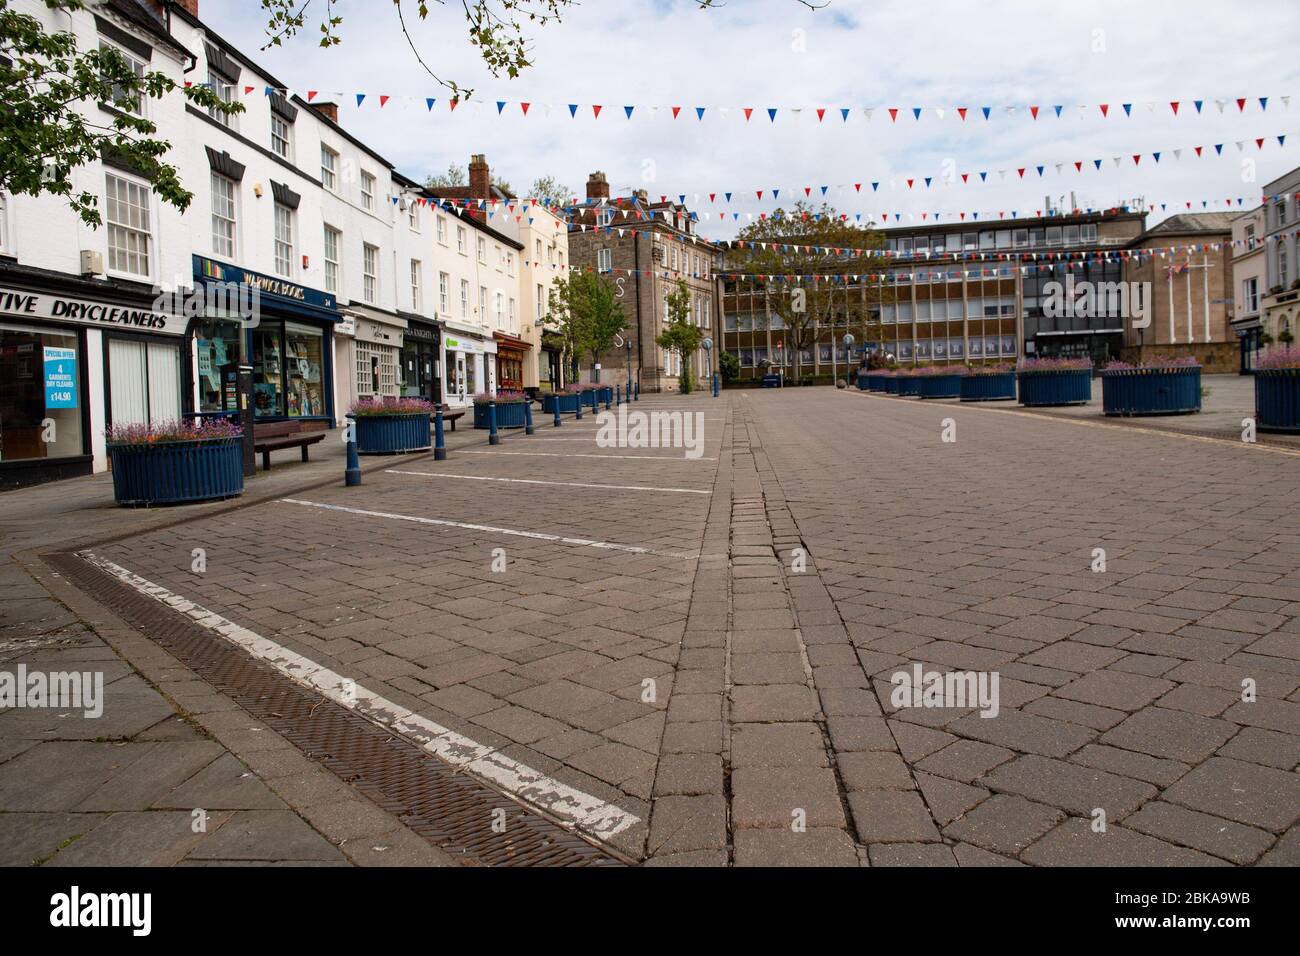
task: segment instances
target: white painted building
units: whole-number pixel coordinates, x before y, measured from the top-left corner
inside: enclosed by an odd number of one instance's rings
[[[182,414],[189,361],[184,345],[185,319],[160,302],[160,291],[174,291],[190,270],[187,228],[181,213],[152,194],[147,179],[116,156],[110,155],[72,171],[73,189],[99,197],[103,224],[97,229],[85,225],[61,196],[0,196],[0,488],[107,469],[104,433],[107,426],[177,418]],[[53,10],[39,0],[13,0],[13,10],[37,18],[49,32],[72,31],[81,50],[111,46],[140,72],[161,72],[179,83],[192,77],[192,49],[169,36],[163,19],[135,0],[111,0],[80,11]],[[176,143],[185,140],[185,99],[175,95],[132,102],[69,104],[95,125],[110,124],[117,110],[141,113],[157,124],[159,136]]]

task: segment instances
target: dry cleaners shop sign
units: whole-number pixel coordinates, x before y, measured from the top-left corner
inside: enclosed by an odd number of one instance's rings
[[[104,328],[178,335],[184,335],[186,324],[185,317],[158,311],[67,297],[42,294],[0,287],[0,315],[54,320]]]

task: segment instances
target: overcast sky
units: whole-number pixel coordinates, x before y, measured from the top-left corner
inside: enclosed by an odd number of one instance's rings
[[[493,171],[523,193],[537,176],[550,173],[581,196],[590,170],[604,170],[616,194],[644,186],[652,196],[685,194],[707,236],[726,239],[753,217],[829,185],[826,199],[842,212],[901,225],[938,212],[945,223],[962,212],[1035,214],[1047,197],[1075,196],[1079,207],[1108,207],[1140,195],[1177,213],[1204,200],[1257,199],[1265,183],[1300,164],[1300,5],[1291,0],[1078,2],[871,2],[836,0],[813,12],[794,0],[730,0],[718,9],[700,10],[694,0],[587,0],[533,36],[533,65],[516,80],[493,79],[468,43],[459,3],[434,7],[423,24],[408,12],[416,45],[435,71],[476,89],[474,100],[449,113],[446,96],[415,61],[388,0],[337,0],[342,45],[323,51],[309,32],[265,52],[265,18],[253,0],[200,0],[203,19],[292,89],[343,92],[340,122],[408,175],[419,178],[485,152]],[[364,106],[355,107],[355,92],[369,93]],[[985,104],[996,109],[988,122],[979,111]],[[747,123],[740,108],[755,108]],[[379,94],[393,98],[379,110]],[[571,119],[568,103],[582,104]]]

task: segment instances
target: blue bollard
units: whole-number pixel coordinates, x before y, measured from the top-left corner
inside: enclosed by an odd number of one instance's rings
[[[583,416],[582,415],[583,404],[582,403],[582,393],[579,392],[575,394],[576,400],[576,412],[575,416],[576,420],[581,420]]]
[[[560,396],[556,395],[553,404],[553,423],[554,427],[561,427],[561,415],[559,397]]]
[[[534,435],[534,428],[531,409],[531,400],[526,399],[524,403],[525,407],[525,435]]]
[[[719,381],[719,376],[717,372],[714,372],[712,376],[712,391],[715,398],[719,397],[720,388]]]
[[[634,384],[634,400],[639,402],[639,381]]]
[[[435,410],[434,422],[435,442],[434,454],[437,461],[441,461],[446,459],[447,453],[445,445],[444,422],[441,408],[440,407]]]
[[[611,407],[612,398],[613,396],[612,391],[607,393],[605,401],[605,407],[608,411]]]
[[[591,397],[591,409],[594,415],[599,411],[599,391],[596,389],[592,389],[589,393]]]
[[[500,439],[497,427],[496,404],[494,400],[489,403],[489,445],[499,445]]]
[[[621,384],[616,384],[615,391],[615,405],[622,405]]]
[[[347,453],[345,475],[345,486],[350,487],[359,486],[362,482],[357,445],[354,434],[352,439],[345,444]]]

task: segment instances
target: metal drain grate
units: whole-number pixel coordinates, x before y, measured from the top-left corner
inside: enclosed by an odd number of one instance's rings
[[[158,643],[233,701],[432,843],[469,863],[494,866],[563,866],[622,865],[619,860],[575,834],[456,770],[416,746],[317,694],[307,690],[173,610],[115,580],[72,553],[46,555],[43,560],[88,595]],[[506,810],[505,833],[492,831],[494,809]]]

